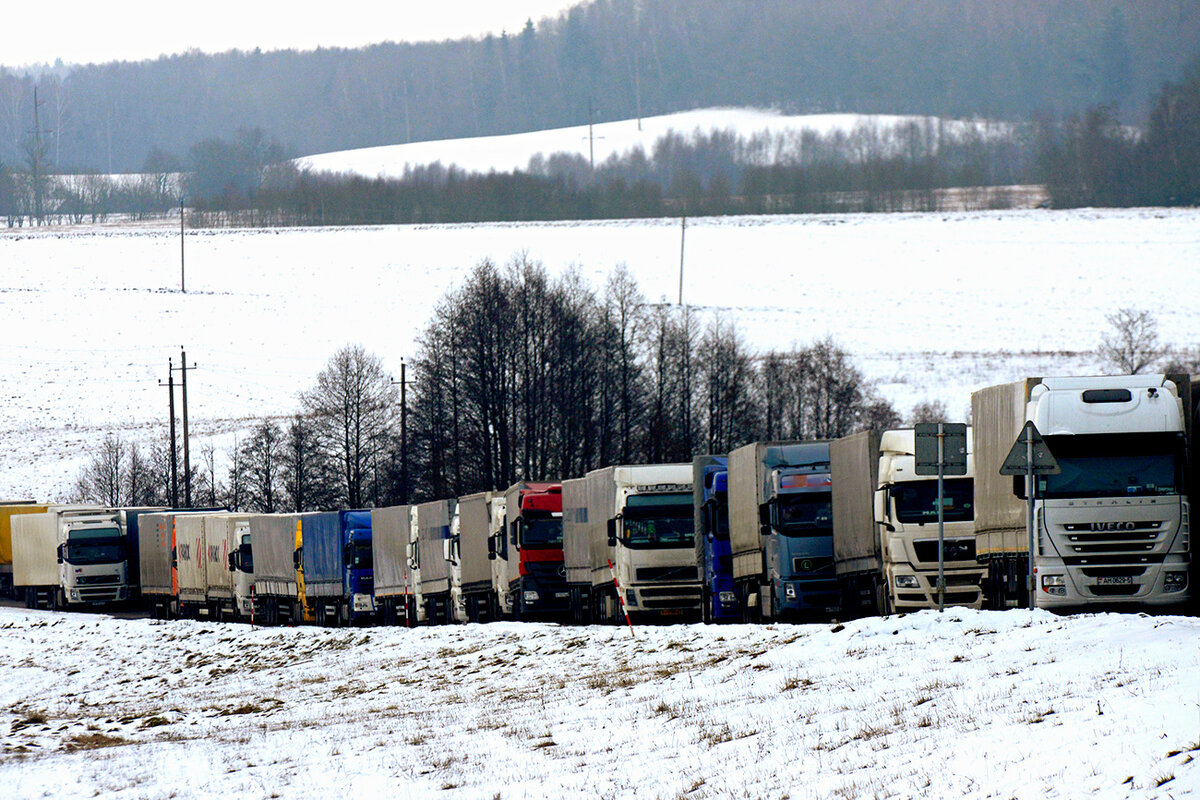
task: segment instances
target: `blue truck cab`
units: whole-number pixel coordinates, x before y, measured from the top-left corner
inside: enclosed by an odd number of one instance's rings
[[[693,487],[695,508],[696,554],[702,587],[702,618],[705,623],[735,621],[740,620],[742,613],[733,577],[729,524],[727,456],[697,456],[693,462],[694,474]]]
[[[304,604],[317,625],[338,626],[373,620],[375,615],[371,516],[369,510],[350,510],[306,515],[302,517],[302,540],[299,544],[298,559],[303,570]]]
[[[769,533],[766,538],[765,557],[770,584],[773,617],[804,616],[840,613],[841,597],[836,578],[833,551],[832,481],[830,471],[829,446],[826,441],[780,446],[780,460],[770,468],[767,477],[767,502],[760,507],[761,522]]]

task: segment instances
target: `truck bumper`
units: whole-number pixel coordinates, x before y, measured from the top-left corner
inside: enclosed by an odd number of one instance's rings
[[[1103,567],[1067,566],[1060,563],[1040,563],[1035,567],[1036,607],[1063,612],[1101,607],[1112,608],[1130,608],[1145,607],[1165,610],[1190,604],[1192,588],[1189,584],[1190,563],[1185,560],[1174,560],[1161,563]]]
[[[625,602],[628,613],[642,617],[681,617],[685,618],[698,617],[701,611],[702,595],[701,587],[698,581],[693,583],[679,584],[633,584],[625,588]]]
[[[937,589],[937,570],[915,569],[909,564],[889,565],[887,573],[888,587],[893,609],[898,613],[938,607]],[[946,569],[944,573],[946,586],[943,602],[947,605],[968,607],[979,609],[983,604],[981,581],[987,571],[977,568],[965,569]]]
[[[841,612],[841,593],[836,581],[823,580],[777,580],[773,587],[775,608],[781,616],[811,614],[835,614]]]

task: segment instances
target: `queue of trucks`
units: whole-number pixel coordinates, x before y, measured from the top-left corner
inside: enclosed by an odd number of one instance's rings
[[[1195,573],[1190,551],[1189,509],[1195,385],[1184,375],[1030,379],[975,391],[962,475],[940,479],[920,467],[915,430],[862,431],[833,441],[754,441],[725,454],[698,455],[692,463],[608,466],[565,481],[521,481],[507,488],[395,507],[294,514],[247,514],[217,510],[122,509],[23,502],[0,504],[0,581],[29,607],[68,608],[139,602],[154,616],[256,621],[263,624],[440,624],[515,619],[579,623],[694,620],[709,622],[824,619],[904,612],[950,605],[998,609],[1029,606],[1057,611],[1118,608],[1188,610]],[[1055,463],[1028,478],[1016,474],[1028,426]]]

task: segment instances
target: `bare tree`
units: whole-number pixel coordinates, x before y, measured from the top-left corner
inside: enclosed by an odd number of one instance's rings
[[[109,433],[105,438],[99,449],[90,462],[81,469],[76,484],[76,496],[80,501],[104,504],[111,507],[120,507],[124,498],[122,485],[126,477],[125,449],[118,435]]]
[[[910,418],[910,424],[943,422],[948,420],[948,412],[945,403],[939,400],[925,400],[918,403],[913,407]]]
[[[246,499],[246,467],[243,452],[243,442],[235,436],[230,452],[230,459],[224,504],[232,511],[238,511],[242,509]]]
[[[339,465],[339,502],[351,508],[363,507],[374,466],[384,454],[378,451],[398,414],[397,390],[377,357],[368,353],[361,346],[353,345],[338,350],[318,377],[316,386],[302,396],[303,407],[310,416],[322,448]]]
[[[281,481],[284,462],[284,435],[278,424],[271,420],[265,420],[254,429],[251,437],[241,447],[246,479],[246,510],[264,513],[276,513],[282,501]]]
[[[1126,374],[1137,374],[1161,358],[1167,350],[1159,344],[1156,320],[1151,312],[1127,307],[1105,316],[1111,327],[1102,337],[1098,352],[1105,363]]]

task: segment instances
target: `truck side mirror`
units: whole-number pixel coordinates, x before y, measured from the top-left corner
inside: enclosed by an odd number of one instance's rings
[[[56,551],[57,559],[57,563],[61,564],[64,560],[64,556],[65,544],[59,544]]]
[[[1012,475],[1013,489],[1013,494],[1017,497],[1023,500],[1028,499],[1025,489],[1025,475]]]
[[[771,507],[769,503],[759,505],[759,522],[761,526],[769,527],[771,523],[771,517],[770,513]]]
[[[293,564],[295,569],[300,569],[302,561],[302,548],[297,548],[293,554]]]
[[[488,560],[496,560],[496,542],[494,537],[489,537],[487,541],[488,543]]]
[[[609,518],[606,523],[607,533],[607,547],[615,547],[617,543],[616,523],[616,519]]]
[[[230,572],[234,572],[236,569],[236,562],[237,552],[228,554],[227,558],[228,564],[228,568]]]

